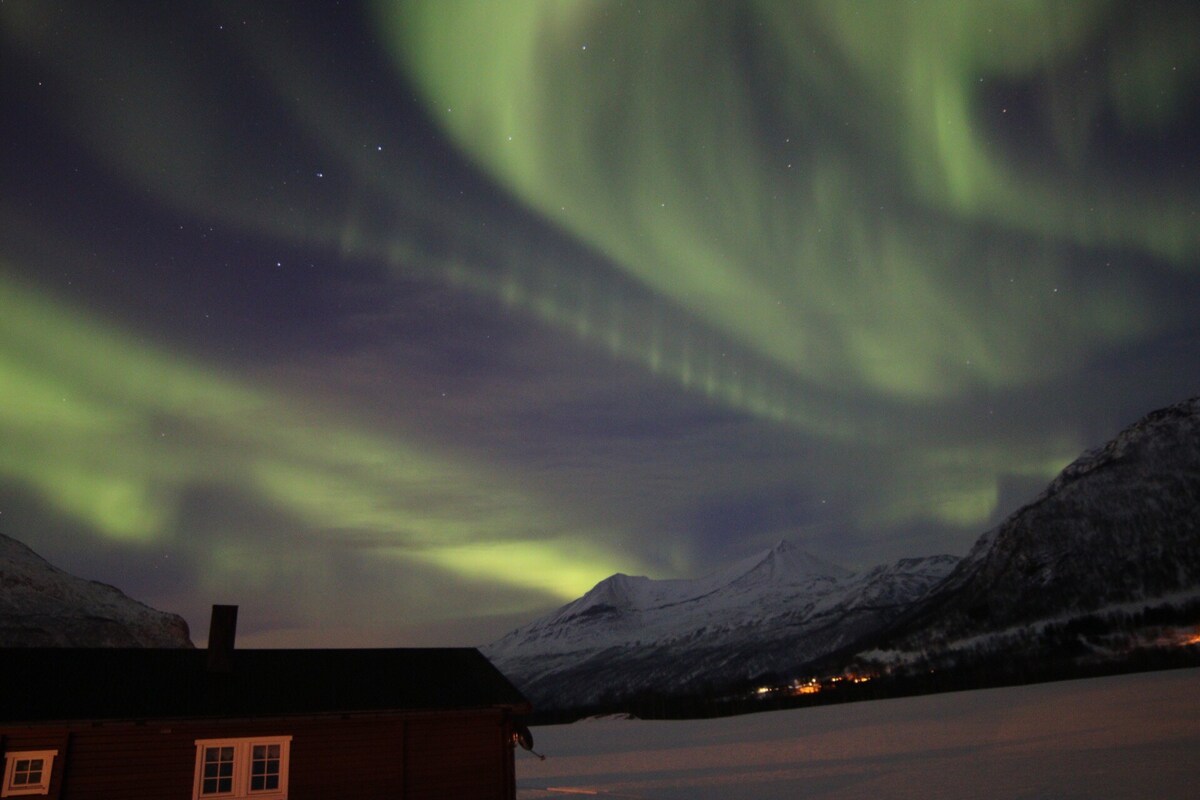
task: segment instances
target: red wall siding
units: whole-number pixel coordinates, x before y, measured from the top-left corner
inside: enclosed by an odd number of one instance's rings
[[[289,772],[289,797],[295,800],[306,800],[319,798],[400,797],[404,732],[404,723],[398,719],[342,720],[333,725],[328,724],[288,731],[294,737],[291,744],[291,764]]]
[[[512,751],[506,741],[501,717],[497,714],[489,718],[449,718],[414,720],[409,723],[405,754],[405,800],[432,800],[439,797],[448,800],[507,800],[508,794],[506,787],[509,773],[503,760],[512,758]]]
[[[127,800],[191,796],[195,749],[191,739],[170,729],[147,725],[111,727],[102,726],[73,730],[69,756],[64,764],[62,799],[75,798],[81,800],[123,797]]]
[[[197,739],[290,735],[289,800],[349,800],[371,798],[506,800],[510,797],[512,751],[506,740],[506,719],[501,711],[428,715],[201,722],[83,724],[60,728],[7,728],[0,724],[0,737],[5,751],[21,749],[58,749],[50,796],[62,800],[163,800],[192,797]]]

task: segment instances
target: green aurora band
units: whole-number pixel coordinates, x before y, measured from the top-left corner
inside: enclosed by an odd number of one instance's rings
[[[920,408],[951,409],[965,398],[1037,387],[1101,354],[1182,324],[1156,309],[1155,289],[1138,272],[1194,273],[1200,244],[1197,188],[1183,179],[1090,167],[1100,147],[1088,133],[1097,119],[1111,114],[1134,139],[1170,130],[1200,72],[1197,20],[1125,19],[1106,3],[1016,2],[636,3],[511,0],[376,3],[374,20],[405,81],[464,155],[542,220],[600,254],[620,281],[520,241],[498,241],[478,221],[496,221],[486,206],[453,205],[435,190],[440,177],[399,146],[406,133],[374,112],[369,91],[353,94],[314,67],[306,44],[270,28],[230,36],[303,142],[354,199],[311,193],[299,205],[273,197],[263,143],[249,133],[232,152],[221,82],[188,69],[198,54],[130,34],[116,14],[87,2],[71,7],[73,25],[56,27],[54,14],[34,3],[0,5],[4,42],[44,64],[64,85],[91,83],[60,111],[64,126],[121,180],[200,220],[219,220],[267,238],[378,264],[402,277],[439,281],[520,310],[711,400],[825,441],[877,443],[906,465],[854,522],[864,527],[930,519],[969,530],[994,514],[1002,476],[1049,477],[1083,444],[1073,435],[928,444],[896,422]],[[1,475],[103,535],[131,543],[169,537],[186,488],[211,483],[238,488],[333,537],[364,536],[394,558],[420,561],[471,581],[494,581],[570,599],[638,557],[619,541],[639,533],[586,530],[552,501],[452,452],[433,455],[429,442],[357,426],[304,399],[166,353],[115,322],[88,316],[15,277],[21,264],[0,264]],[[246,568],[237,551],[213,551],[214,576]],[[1017,146],[1024,135],[1047,151],[1035,157]],[[452,253],[426,246],[438,237],[456,242]],[[1086,54],[1103,51],[1093,70],[1081,70]],[[471,487],[466,499],[443,487]]]
[[[1156,324],[1133,286],[1098,271],[1073,293],[1065,330],[1058,288],[1069,279],[1065,252],[1072,246],[1102,244],[1139,249],[1182,267],[1195,262],[1198,240],[1195,193],[1041,172],[1001,160],[978,120],[973,93],[991,80],[1033,77],[1082,48],[1102,28],[1104,5],[1048,3],[619,3],[527,1],[379,4],[399,62],[419,83],[432,116],[478,162],[533,208],[590,243],[652,290],[670,298],[780,369],[814,385],[922,401],[952,398],[975,386],[1014,387],[1058,374],[1099,348],[1139,337]],[[1198,63],[1190,40],[1176,34],[1168,51],[1148,35],[1122,46],[1111,73],[1097,78],[1129,118],[1144,121],[1127,99],[1151,90],[1159,101],[1159,122],[1170,123],[1174,88],[1194,77]],[[1061,135],[1076,153],[1086,118]],[[1056,347],[1046,351],[1047,325],[1054,322]],[[758,109],[769,91],[770,122]]]
[[[410,558],[483,580],[478,552],[504,551],[506,558],[490,563],[486,578],[569,599],[615,570],[616,559],[597,548],[555,535],[568,526],[547,502],[460,463],[431,457],[425,448],[350,428],[330,412],[309,408],[239,383],[138,342],[138,338],[47,298],[14,280],[0,280],[0,382],[7,388],[0,416],[5,446],[0,449],[0,475],[29,488],[59,513],[82,521],[112,539],[150,542],[171,534],[182,495],[193,485],[217,485],[243,490],[314,528],[362,536],[383,555]],[[213,553],[212,575],[244,568],[248,560],[221,562],[221,550]],[[514,530],[536,534],[526,539],[514,539]]]

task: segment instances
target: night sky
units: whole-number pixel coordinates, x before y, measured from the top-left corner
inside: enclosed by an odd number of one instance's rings
[[[1150,410],[1200,393],[1200,10],[1195,2],[533,2],[263,3],[0,0],[0,529],[61,567],[185,616],[203,645],[211,603],[240,604],[239,643],[249,646],[483,645],[615,572],[688,578],[786,539],[851,569],[911,555],[963,554],[980,534],[1035,495],[1066,463]]]

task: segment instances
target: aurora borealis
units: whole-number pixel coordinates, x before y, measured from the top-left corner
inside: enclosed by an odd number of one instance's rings
[[[211,602],[238,602],[247,644],[483,644],[614,572],[687,577],[787,538],[851,568],[908,555],[964,552],[979,534],[1033,496],[1065,463],[1151,409],[1200,393],[1200,14],[1192,3],[940,2],[582,2],[519,0],[370,3],[74,3],[0,2],[3,166],[0,225],[0,529],[71,572],[117,585],[141,601],[185,614],[201,642]]]

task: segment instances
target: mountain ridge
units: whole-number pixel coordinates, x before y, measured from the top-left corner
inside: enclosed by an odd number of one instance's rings
[[[583,596],[483,648],[484,653],[542,707],[553,707],[565,694],[577,698],[573,702],[593,701],[625,691],[652,690],[661,686],[686,687],[716,680],[737,681],[790,666],[798,660],[818,656],[851,635],[877,627],[946,574],[958,560],[952,556],[910,558],[857,573],[818,558],[783,539],[778,545],[695,579],[657,580],[618,573],[600,582]],[[745,655],[753,643],[771,638],[771,647],[753,646],[754,654]]]
[[[898,621],[887,635],[901,647],[918,648],[925,642],[975,636],[1052,617],[1087,615],[1111,607],[1200,594],[1200,396],[1154,411],[1123,429],[1108,443],[1087,451],[1062,470],[1040,494],[983,535],[939,588]]]
[[[1177,618],[1200,606],[1200,400],[1198,396],[1152,412],[1125,428],[1104,445],[1083,452],[1031,500],[978,538],[966,557],[938,556],[906,558],[856,573],[820,561],[785,542],[694,580],[655,581],[649,578],[611,575],[582,597],[482,648],[541,708],[582,705],[649,692],[686,693],[705,686],[734,685],[761,674],[798,676],[808,670],[848,663],[855,654],[888,652],[918,661],[954,642],[987,642],[1035,657],[1104,657],[1105,648],[1122,647],[1120,634],[1096,634],[1088,644],[1069,627],[1071,622],[1113,608],[1118,614],[1159,604],[1158,617]]]
[[[111,585],[75,576],[49,563],[25,544],[0,533],[0,647],[192,647],[188,625],[182,617],[155,609],[130,597]]]

